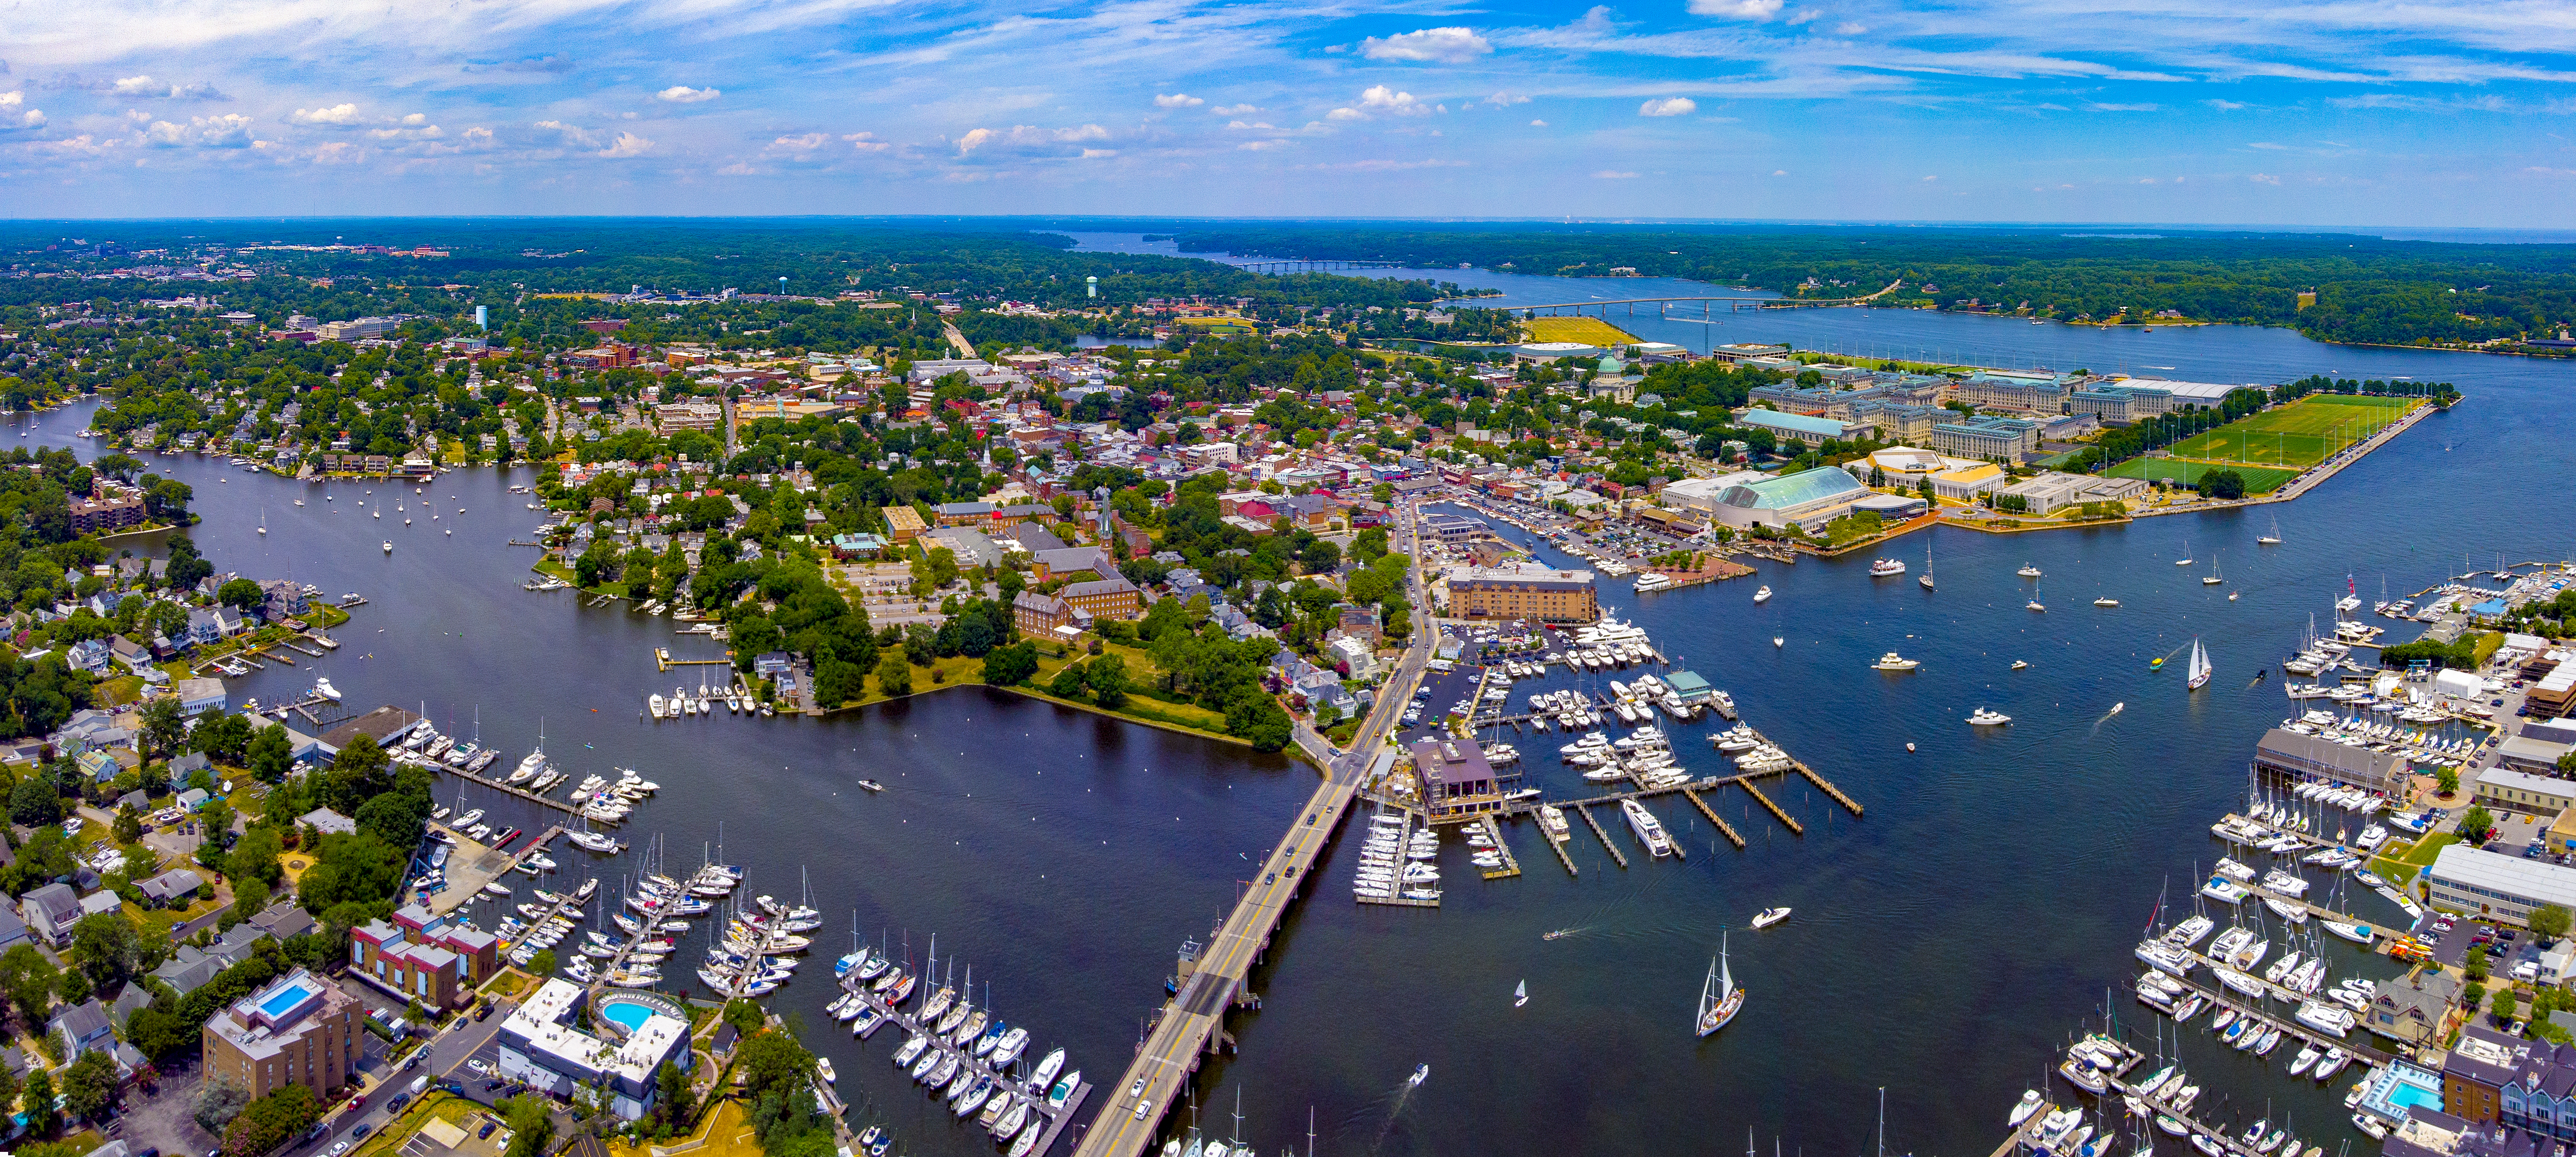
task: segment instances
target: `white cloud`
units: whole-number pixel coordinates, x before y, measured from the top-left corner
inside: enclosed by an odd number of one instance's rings
[[[851,134],[846,134],[840,139],[851,144],[854,150],[860,152],[881,152],[892,148],[892,143],[878,140],[869,131]]]
[[[1507,91],[1498,91],[1485,99],[1484,103],[1497,108],[1529,103],[1531,98]]]
[[[1542,119],[1535,119],[1528,123],[1533,127],[1542,128],[1549,127],[1548,122]]]
[[[1424,29],[1383,38],[1369,37],[1361,43],[1361,52],[1365,57],[1376,60],[1413,61],[1459,64],[1493,52],[1492,44],[1469,27],[1449,26]]]
[[[2272,142],[2251,142],[2247,147],[2261,150],[2285,150],[2287,146]]]
[[[1110,133],[1100,125],[1088,123],[1078,126],[1050,130],[1028,125],[1014,126],[1004,131],[978,127],[958,138],[958,150],[961,155],[971,154],[979,150],[1006,150],[1031,155],[1108,155],[1108,151],[1088,149],[1068,150],[1064,146],[1109,139]]]
[[[1596,179],[1632,179],[1640,176],[1639,172],[1603,169],[1594,172],[1590,175]]]
[[[2251,175],[2249,179],[2254,182],[2277,186],[2281,184],[2281,180],[2278,176],[2261,173],[2256,173]]]
[[[803,134],[779,136],[763,149],[765,153],[805,156],[822,147],[832,139],[829,135],[821,132],[811,132]]]
[[[1936,175],[1928,175],[1922,178],[1923,182],[1928,183],[1937,182],[1940,178]]]
[[[223,114],[215,117],[193,117],[186,126],[169,121],[155,121],[145,129],[141,143],[154,148],[244,148],[254,144],[251,134],[252,118],[239,114]]]
[[[1868,26],[1855,22],[1845,22],[1834,29],[1835,34],[1843,36],[1855,36],[1868,32]]]
[[[1667,117],[1687,115],[1696,112],[1696,102],[1686,97],[1667,98],[1646,100],[1639,108],[1639,115],[1647,117]]]
[[[1434,109],[1407,92],[1394,90],[1387,85],[1375,85],[1363,91],[1359,107],[1364,114],[1411,116],[1428,115]],[[1336,116],[1344,110],[1336,110]]]
[[[586,149],[598,147],[598,139],[593,133],[583,127],[556,120],[536,121],[532,127],[553,134],[559,138],[562,144]]]
[[[290,119],[298,123],[337,126],[353,126],[361,121],[358,107],[354,103],[345,103],[309,110],[300,108],[293,111]]]
[[[1775,176],[1786,176],[1790,174],[1785,170],[1775,170],[1772,175]]]
[[[30,108],[20,112],[24,102],[23,92],[18,91],[0,93],[0,128],[19,128],[30,129],[39,128],[47,123],[47,118],[41,110]]]
[[[1784,5],[1782,0],[1690,0],[1688,11],[1700,15],[1728,16],[1756,20],[1767,20],[1778,14]]]
[[[1248,151],[1265,151],[1293,147],[1295,142],[1283,139],[1268,139],[1243,142],[1238,145],[1238,149]]]
[[[1209,110],[1212,114],[1225,116],[1238,116],[1261,112],[1260,107],[1247,103],[1219,106]]]
[[[1204,99],[1182,93],[1159,94],[1154,97],[1154,104],[1159,108],[1173,109],[1199,107],[1205,104]]]
[[[2156,103],[2111,103],[2096,102],[2085,104],[2086,111],[2105,112],[2150,112],[2157,111],[2159,107]]]
[[[625,158],[639,156],[650,150],[656,142],[631,132],[620,132],[614,142],[607,148],[598,152],[599,156],[611,158]]]
[[[167,90],[167,86],[158,85],[150,75],[139,75],[116,80],[110,88],[112,94],[129,96],[140,95],[145,96],[160,95]]]
[[[1364,119],[1366,115],[1350,107],[1340,107],[1332,110],[1326,115],[1326,119],[1334,121],[1350,121]]]
[[[700,89],[682,85],[676,85],[655,93],[658,100],[675,103],[696,103],[717,99],[721,94],[721,90],[711,87]]]
[[[491,129],[481,126],[473,126],[464,131],[463,137],[469,145],[488,145],[494,140],[494,134]]]
[[[2213,98],[2204,100],[2203,103],[2219,111],[2225,112],[2240,110],[2250,106],[2244,103]]]

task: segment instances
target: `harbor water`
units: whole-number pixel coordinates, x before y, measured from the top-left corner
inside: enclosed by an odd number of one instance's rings
[[[1806,826],[1794,837],[1738,792],[1710,800],[1750,843],[1737,852],[1677,798],[1652,804],[1690,857],[1617,866],[1577,823],[1570,879],[1527,824],[1506,828],[1524,875],[1481,883],[1453,841],[1437,911],[1355,906],[1346,891],[1357,852],[1339,845],[1251,980],[1265,1007],[1232,1020],[1242,1051],[1202,1070],[1197,1120],[1229,1138],[1239,1092],[1246,1138],[1268,1152],[1303,1141],[1311,1106],[1321,1153],[1726,1151],[1748,1130],[1790,1152],[1867,1153],[1882,1088],[1891,1151],[1982,1155],[2004,1135],[2006,1107],[2045,1079],[2069,1035],[2111,1011],[2151,1049],[2154,1019],[2128,993],[2132,949],[2162,894],[2178,914],[2217,854],[2207,824],[2243,800],[2252,743],[2288,713],[2277,663],[2347,585],[2409,593],[2475,564],[2566,556],[2576,515],[2521,485],[2564,457],[2571,373],[2554,362],[2316,346],[2288,333],[2227,327],[2138,335],[1883,310],[1737,314],[1722,340],[1820,340],[1817,329],[1909,334],[1965,358],[1990,327],[2019,324],[2046,364],[2105,366],[2097,343],[2128,341],[2181,378],[2254,382],[2315,372],[2455,381],[2468,398],[2289,505],[2009,537],[1945,528],[1889,545],[1917,574],[1930,550],[1940,590],[1866,576],[1868,557],[1761,566],[1756,577],[1644,597],[1607,583],[1603,601],[1740,703],[1744,717],[1867,806],[1856,821],[1800,780],[1764,788]],[[367,595],[330,658],[232,681],[233,695],[279,701],[326,673],[354,704],[424,705],[444,729],[520,754],[537,739],[576,776],[629,765],[664,787],[621,832],[640,847],[613,861],[557,846],[566,866],[596,864],[612,891],[656,832],[680,869],[721,837],[755,893],[795,897],[803,876],[827,919],[812,964],[773,1003],[800,1017],[862,1112],[880,1112],[914,1154],[990,1152],[886,1065],[896,1037],[856,1044],[824,1021],[829,961],[849,927],[969,964],[1000,1014],[1101,1082],[1123,1068],[1183,938],[1204,936],[1314,784],[1304,765],[970,688],[822,720],[642,719],[642,698],[698,676],[654,671],[652,648],[711,658],[718,648],[659,619],[522,590],[536,514],[504,489],[530,472],[463,471],[428,486],[292,483],[202,459],[146,458],[195,487],[200,547],[221,567]],[[2286,1077],[2288,1049],[2261,1064],[2192,1032],[2179,1045],[2209,1119],[2269,1115],[2328,1148],[2350,1134],[2334,1090]],[[1722,933],[1747,1007],[1723,1033],[1698,1041],[1688,1023]],[[1560,798],[1592,793],[1554,754],[1555,734],[1520,738],[1531,783]],[[80,405],[12,420],[30,440],[89,452]],[[2148,664],[2200,637],[2218,673],[2198,694]],[[413,526],[345,510],[367,491],[401,492]],[[533,831],[550,817],[471,786],[463,798]],[[1678,754],[1696,770],[1721,768],[1704,726],[1679,729]],[[2335,976],[2395,973],[2338,943]],[[2010,728],[1972,730],[1961,720],[1980,705],[2014,716]],[[1891,648],[1923,663],[1908,676],[1868,669]],[[1786,925],[1749,933],[1753,912],[1792,905]],[[1568,286],[1521,278],[1511,292],[1537,302]],[[2395,912],[2366,894],[2348,906],[2375,919]],[[1563,673],[1514,693],[1578,684]],[[2256,546],[2277,515],[2284,543]],[[2228,583],[2200,584],[2215,555]]]

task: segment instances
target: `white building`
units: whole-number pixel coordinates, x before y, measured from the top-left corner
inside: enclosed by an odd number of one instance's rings
[[[2547,861],[2484,851],[2459,844],[2443,847],[2429,871],[2431,898],[2438,907],[2525,924],[2531,910],[2545,903],[2576,910],[2576,868],[2563,867]]]
[[[571,1027],[570,1021],[584,994],[582,988],[562,979],[548,979],[531,998],[511,1013],[497,1036],[501,1072],[554,1096],[569,1096],[576,1085],[601,1090],[613,1112],[627,1120],[641,1119],[650,1109],[658,1092],[657,1073],[666,1060],[688,1071],[693,1061],[687,1021],[655,1010],[629,1027],[623,1019],[601,1016],[622,1031],[623,1039],[614,1043]],[[603,990],[604,999],[648,1008],[667,1002],[618,990]]]

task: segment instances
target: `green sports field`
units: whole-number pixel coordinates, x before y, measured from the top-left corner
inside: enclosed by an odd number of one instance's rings
[[[2245,480],[2248,493],[2263,494],[2277,489],[2297,476],[2297,471],[2237,463],[2215,464],[2200,462],[2140,457],[2128,460],[2101,472],[2104,476],[2142,479],[2146,480],[2171,479],[2175,485],[2188,487],[2196,483],[2203,473],[2215,469],[2232,469]]]
[[[2351,444],[2364,440],[2420,403],[2421,399],[2369,397],[2348,395],[2311,395],[2279,408],[2262,412],[2174,444],[2169,450],[2175,457],[2277,466],[2295,470],[2312,467]]]

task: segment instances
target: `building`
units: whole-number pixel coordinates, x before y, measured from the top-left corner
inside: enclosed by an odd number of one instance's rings
[[[2548,861],[2486,851],[2460,844],[2444,846],[2428,873],[2431,899],[2439,906],[2508,922],[2526,924],[2531,910],[2547,903],[2576,910],[2576,868],[2564,867]]]
[[[1873,493],[1840,466],[1825,466],[1799,472],[1729,486],[1718,493],[1712,513],[1717,522],[1742,530],[1756,527],[1789,528],[1810,532],[1847,513],[1854,502]]]
[[[299,825],[312,828],[324,835],[339,834],[354,834],[356,830],[355,821],[328,808],[319,808],[298,818]]]
[[[2555,775],[2561,758],[2576,750],[2576,745],[2536,738],[2527,733],[2506,738],[2498,746],[2499,765],[2503,768],[2540,775]],[[2576,787],[2561,781],[2563,786]]]
[[[2038,450],[2040,423],[2026,419],[1976,414],[1956,421],[1938,423],[1933,426],[1928,439],[1933,448],[1945,454],[1972,459],[2017,462],[2026,454]]]
[[[322,743],[336,750],[348,747],[359,735],[365,735],[381,747],[389,746],[415,727],[425,722],[424,716],[389,705],[380,707],[334,727],[320,737]]]
[[[1068,606],[1092,617],[1125,620],[1139,618],[1143,612],[1142,591],[1122,576],[1114,573],[1097,580],[1069,584],[1059,589],[1055,596]]]
[[[925,522],[917,511],[907,506],[891,506],[881,509],[887,525],[887,534],[896,544],[907,543],[915,539],[927,528]]]
[[[211,1017],[201,1031],[206,1074],[228,1078],[255,1100],[289,1084],[303,1084],[321,1101],[355,1078],[359,1058],[358,999],[300,968]]]
[[[1999,409],[2051,415],[2064,414],[2073,376],[2045,372],[2025,373],[1989,370],[1977,372],[1957,381],[1951,388],[1952,397],[1981,409]]]
[[[1930,476],[1935,495],[1938,499],[1974,505],[1980,495],[1996,490],[2008,482],[2008,475],[1999,467],[1991,463],[1980,463],[1941,471]]]
[[[2393,792],[2402,788],[2413,769],[2402,754],[2375,752],[2276,728],[2268,731],[2258,743],[2252,765],[2256,773],[2279,776],[2294,782],[2320,780],[2381,792]]]
[[[168,907],[174,902],[185,904],[206,883],[197,873],[188,869],[174,869],[139,882],[135,887],[152,907]]]
[[[78,895],[69,885],[57,882],[31,889],[22,896],[20,905],[23,918],[35,934],[59,949],[68,945],[71,939],[73,927],[82,916]]]
[[[1503,800],[1501,788],[1479,745],[1471,737],[1451,740],[1423,740],[1413,746],[1413,760],[1419,795],[1431,824],[1465,822],[1501,808]]]
[[[1053,636],[1059,628],[1069,625],[1073,618],[1071,609],[1061,598],[1024,589],[1014,597],[1013,608],[1014,624],[1022,635],[1036,637]]]
[[[227,706],[228,698],[226,690],[221,680],[208,678],[175,679],[171,685],[172,692],[178,696],[183,714],[196,715],[211,711],[220,712]]]
[[[345,321],[323,323],[313,328],[317,336],[322,341],[352,342],[383,337],[393,332],[399,324],[398,319],[370,316]]]
[[[2108,478],[2053,472],[2044,472],[2004,487],[1996,492],[1998,503],[2006,496],[2019,497],[2026,512],[2035,515],[2047,515],[2070,506],[2093,502],[2117,502],[2144,492],[2148,483],[2140,479]]]
[[[1591,622],[1600,616],[1592,572],[1524,566],[1520,567],[1463,567],[1452,570],[1446,579],[1452,616],[1471,618],[1522,619],[1556,623]]]
[[[502,1075],[524,1081],[547,1095],[567,1097],[576,1086],[605,1091],[610,1110],[628,1121],[647,1115],[658,1096],[657,1070],[667,1061],[686,1071],[694,1067],[687,1020],[675,1004],[665,1011],[667,999],[621,990],[612,993],[621,1011],[595,1018],[609,1039],[579,1030],[570,1024],[585,993],[582,988],[562,979],[550,979],[507,1017],[497,1035]],[[642,1015],[629,1017],[625,1010],[630,1007]]]
[[[2362,1020],[2370,1032],[2409,1045],[2422,1045],[2440,1039],[2448,1016],[2459,995],[2459,982],[2440,970],[2424,970],[2411,974],[2403,984],[2394,980],[2382,983]]]
[[[1755,408],[1743,411],[1737,425],[1771,431],[1777,439],[1818,446],[1828,441],[1856,440],[1867,436],[1870,427],[1866,424],[1835,419]]]
[[[2069,396],[2069,412],[2078,415],[2091,415],[2105,426],[2126,426],[2142,418],[2162,415],[2173,410],[2176,400],[2172,392],[2163,388],[2125,383],[2100,383],[2072,390]]]
[[[113,1025],[97,999],[90,999],[80,1004],[61,1008],[47,1023],[48,1033],[63,1042],[66,1060],[75,1058],[83,1052],[100,1047],[114,1048]]]
[[[500,969],[499,941],[492,934],[435,916],[420,905],[409,905],[394,913],[391,924],[378,920],[350,931],[352,970],[367,982],[399,996],[435,1008],[457,1008],[472,1003],[474,990]]]
[[[145,506],[141,497],[111,494],[103,497],[74,498],[68,502],[70,527],[74,534],[112,531],[141,525],[145,520]]]
[[[2494,767],[2483,770],[2476,779],[2475,794],[2479,801],[2495,809],[2545,817],[2556,817],[2576,803],[2576,781],[2535,774],[2503,767]]]

